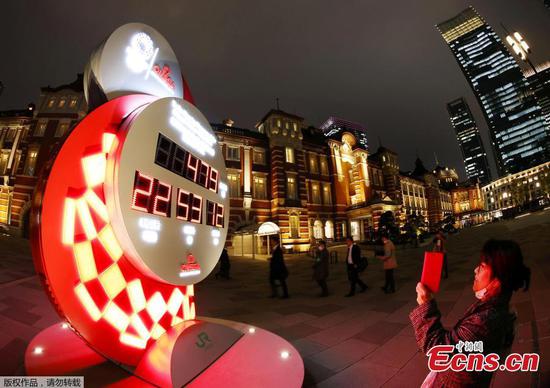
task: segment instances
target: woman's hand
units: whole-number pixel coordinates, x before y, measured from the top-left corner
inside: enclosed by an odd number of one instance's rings
[[[418,282],[416,287],[417,297],[417,301],[418,305],[421,305],[427,302],[433,298],[433,294],[420,282]]]

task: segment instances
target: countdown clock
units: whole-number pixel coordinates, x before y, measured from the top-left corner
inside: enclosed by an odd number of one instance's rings
[[[97,351],[109,358],[128,365],[136,365],[150,342],[157,339],[172,326],[195,317],[194,284],[205,278],[213,269],[220,255],[227,232],[229,206],[224,161],[212,130],[203,115],[192,105],[176,97],[162,98],[144,95],[130,95],[116,98],[100,106],[79,123],[65,141],[54,161],[43,175],[34,198],[32,232],[35,263],[54,305],[75,331]]]
[[[205,278],[216,265],[227,231],[228,218],[225,213],[229,206],[226,181],[224,160],[219,151],[216,139],[205,117],[192,105],[184,100],[173,98],[163,98],[145,107],[124,128],[118,137],[121,143],[109,157],[106,191],[109,213],[117,238],[135,266],[152,278],[172,284],[194,284]]]

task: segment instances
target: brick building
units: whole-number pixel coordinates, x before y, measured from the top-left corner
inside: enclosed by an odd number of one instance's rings
[[[28,232],[30,201],[37,182],[37,176],[41,169],[51,158],[51,153],[55,150],[63,136],[69,132],[73,125],[85,115],[87,108],[83,94],[82,74],[75,81],[70,84],[53,87],[42,87],[37,107],[20,112],[18,116],[10,116],[9,112],[0,113],[0,127],[4,128],[2,133],[7,133],[2,142],[3,156],[5,147],[11,145],[10,152],[14,155],[13,161],[3,175],[9,177],[7,186],[4,179],[4,186],[0,195],[0,222],[9,225],[13,229],[26,236]],[[6,194],[9,190],[10,197],[6,202]],[[10,204],[2,211],[2,204]],[[18,134],[11,140],[15,129]],[[12,126],[4,124],[11,122]]]
[[[431,225],[435,225],[453,212],[451,193],[443,188],[438,174],[427,170],[419,159],[412,173],[401,172],[397,153],[385,147],[379,147],[373,154],[368,150],[366,129],[357,123],[331,117],[319,128],[307,126],[304,118],[278,110],[271,110],[251,129],[235,127],[231,119],[212,126],[218,137],[226,163],[230,196],[230,219],[227,246],[233,255],[269,255],[269,234],[279,234],[286,249],[298,252],[308,251],[313,241],[323,238],[330,241],[341,240],[350,235],[357,240],[367,239],[377,228],[382,213],[392,212],[397,222],[402,226],[410,215],[421,216]],[[28,230],[30,202],[40,169],[49,161],[60,141],[86,113],[87,108],[83,95],[82,78],[80,75],[73,83],[56,87],[42,87],[38,105],[32,112],[6,113],[0,117],[3,155],[7,148],[13,156],[7,180],[0,195],[0,222],[8,224],[25,235]],[[17,136],[17,144],[12,143]]]

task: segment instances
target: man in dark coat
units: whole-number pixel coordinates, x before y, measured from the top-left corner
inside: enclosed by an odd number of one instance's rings
[[[286,279],[288,276],[288,271],[285,264],[282,250],[280,246],[279,237],[277,236],[272,236],[271,241],[273,245],[272,255],[270,261],[270,273],[269,278],[272,291],[271,297],[273,298],[278,296],[277,288],[278,288],[277,280],[282,288],[283,292],[282,298],[285,299],[289,298],[288,290],[287,288]]]
[[[313,267],[314,272],[313,275],[314,280],[318,283],[321,288],[321,292],[320,296],[324,297],[328,296],[328,289],[327,285],[326,280],[328,276],[329,266],[329,254],[326,248],[326,244],[323,240],[319,240],[317,249],[315,252],[315,261]]]
[[[350,284],[350,289],[349,293],[344,296],[350,297],[355,295],[356,285],[359,284],[361,288],[361,292],[364,292],[368,287],[359,277],[359,273],[358,266],[361,259],[361,251],[359,246],[355,244],[352,237],[348,235],[346,241],[348,248],[346,257],[346,261],[348,277]]]
[[[227,251],[224,247],[220,256],[219,263],[219,270],[216,274],[215,276],[216,278],[221,277],[225,279],[230,279],[230,268],[231,266],[229,256]]]

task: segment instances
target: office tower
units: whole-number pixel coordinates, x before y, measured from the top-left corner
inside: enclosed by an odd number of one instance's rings
[[[545,125],[541,109],[536,100],[521,69],[493,29],[481,18],[473,8],[470,7],[454,17],[436,26],[450,48],[469,83],[482,109],[488,125],[499,175],[501,176],[516,172],[545,162],[548,157],[549,145],[549,130]]]
[[[542,110],[547,126],[550,126],[550,62],[547,62],[536,67],[536,72],[530,69],[524,73],[535,95],[535,97]]]
[[[458,143],[460,147],[464,162],[466,172],[468,179],[479,179],[482,184],[486,184],[490,182],[491,178],[490,170],[487,157],[477,125],[467,103],[464,98],[459,98],[447,104],[447,108],[451,123],[455,131]]]
[[[320,127],[326,137],[331,137],[346,131],[350,132],[356,137],[357,141],[362,148],[366,149],[368,148],[367,143],[366,128],[359,124],[349,121],[335,117],[331,116]]]

